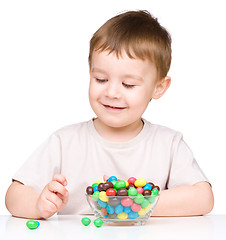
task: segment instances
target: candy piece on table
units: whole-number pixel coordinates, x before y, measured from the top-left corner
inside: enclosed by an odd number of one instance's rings
[[[88,186],[86,189],[86,193],[89,195],[92,195],[93,193],[93,187],[92,186]]]
[[[128,183],[134,185],[134,183],[136,180],[136,178],[132,177],[131,176],[128,180]]]
[[[109,196],[115,196],[116,194],[116,190],[112,188],[110,188],[106,190],[106,195]]]
[[[118,220],[119,219],[122,219],[123,220],[128,218],[128,213],[124,212],[123,212],[117,215]]]
[[[142,187],[146,185],[147,183],[145,179],[144,178],[141,178],[137,179],[134,183],[134,185],[137,187]]]
[[[38,228],[40,224],[38,221],[33,220],[29,220],[26,222],[26,226],[30,229],[32,230]]]
[[[113,180],[116,181],[117,181],[117,177],[113,176],[112,176],[108,178],[108,182],[112,182]]]
[[[91,220],[87,217],[85,217],[81,219],[81,221],[84,226],[88,226],[91,222]]]
[[[126,186],[126,182],[124,180],[120,180],[115,183],[115,187],[117,190],[123,188],[127,187]]]
[[[99,228],[100,227],[103,225],[103,221],[100,219],[98,218],[94,220],[94,225]]]
[[[116,185],[117,180],[112,180],[111,183],[112,183],[114,188],[115,188],[115,183]]]
[[[135,187],[131,187],[130,189],[129,187],[128,194],[130,196],[136,196],[137,195],[137,191]]]

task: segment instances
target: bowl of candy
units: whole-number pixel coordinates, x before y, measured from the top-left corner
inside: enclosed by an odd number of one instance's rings
[[[144,178],[137,178],[131,177],[127,180],[119,180],[114,176],[110,176],[106,182],[97,181],[91,185],[86,188],[86,197],[89,204],[95,216],[96,217],[102,219],[104,223],[110,224],[133,225],[144,225],[147,221],[151,215],[157,203],[159,196],[159,187],[155,185],[151,182],[147,182]]]

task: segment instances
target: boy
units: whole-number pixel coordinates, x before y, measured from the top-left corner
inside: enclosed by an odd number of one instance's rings
[[[167,74],[169,70],[171,61],[171,39],[169,34],[147,11],[131,11],[119,15],[109,20],[95,33],[90,42],[90,52],[89,56],[90,78],[89,97],[91,106],[97,117],[89,121],[65,127],[57,131],[46,140],[14,176],[13,181],[6,194],[6,206],[12,215],[20,217],[37,219],[50,217],[56,213],[61,214],[80,214],[89,212],[89,207],[85,199],[85,188],[105,173],[109,176],[114,175],[120,178],[127,179],[132,176],[141,177],[153,182],[161,188],[159,201],[152,216],[187,216],[207,214],[212,210],[214,201],[211,186],[195,160],[190,150],[184,141],[181,134],[168,128],[152,124],[141,117],[151,99],[158,99],[164,94],[170,85],[171,79]]]

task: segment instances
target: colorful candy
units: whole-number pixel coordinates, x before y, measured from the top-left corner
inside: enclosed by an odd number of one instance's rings
[[[91,221],[88,217],[84,217],[84,219],[83,217],[81,221],[84,226],[88,226],[91,222]]]
[[[26,223],[26,225],[28,228],[32,230],[38,228],[40,224],[38,221],[34,220],[28,220]]]
[[[120,180],[114,176],[110,176],[106,182],[97,181],[90,186],[87,187],[86,192],[92,202],[94,208],[99,212],[102,217],[112,219],[119,219],[123,220],[128,219],[135,219],[145,215],[151,209],[151,205],[156,203],[159,193],[160,189],[151,182],[147,182],[144,178],[139,178],[131,177],[127,180]]]
[[[94,225],[99,228],[100,227],[103,225],[103,221],[102,220],[98,218],[99,219],[95,219],[94,221]]]

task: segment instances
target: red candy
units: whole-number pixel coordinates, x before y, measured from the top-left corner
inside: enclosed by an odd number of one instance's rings
[[[106,195],[109,196],[115,196],[116,195],[116,191],[112,188],[110,188],[106,190]]]
[[[136,191],[137,189],[137,194],[143,194],[143,188],[141,187],[137,187]]]
[[[121,200],[121,205],[125,207],[128,207],[132,205],[133,204],[133,200],[132,199],[128,197],[129,198],[125,198]]]
[[[129,185],[130,184],[134,184],[134,183],[136,180],[136,178],[132,177],[131,176],[128,180]]]
[[[139,212],[141,209],[141,205],[137,204],[138,203],[133,203],[131,206],[132,211],[137,212]]]

